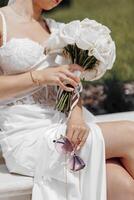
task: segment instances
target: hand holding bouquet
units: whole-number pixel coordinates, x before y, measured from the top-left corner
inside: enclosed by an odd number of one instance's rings
[[[82,69],[81,73],[76,72],[80,77],[81,81],[85,80],[86,81],[91,81],[96,80],[104,75],[107,70],[111,69],[115,60],[116,55],[115,51],[115,44],[110,35],[110,30],[105,26],[95,21],[86,18],[82,21],[76,20],[71,22],[67,24],[62,25],[58,31],[53,32],[49,39],[47,43],[47,52],[50,53],[54,51],[62,50],[65,57],[69,59],[70,63],[80,65]],[[80,93],[82,90],[82,84],[79,84],[79,86],[75,88],[73,92],[63,91],[60,87],[57,95],[56,108],[60,111],[66,113],[68,116],[69,111],[73,109],[79,99]]]

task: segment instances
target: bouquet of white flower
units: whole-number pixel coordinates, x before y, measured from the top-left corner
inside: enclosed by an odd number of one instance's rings
[[[83,69],[80,74],[81,83],[83,80],[87,81],[91,81],[96,80],[103,76],[106,71],[107,70],[111,69],[115,60],[116,55],[116,51],[115,44],[111,37],[110,33],[111,31],[105,26],[93,20],[87,18],[82,21],[76,20],[66,24],[62,24],[61,28],[56,31],[52,33],[47,43],[47,52],[49,53],[56,50],[62,50],[63,54],[70,60],[70,63],[74,63],[80,65]],[[79,95],[82,89],[82,83],[72,92],[63,91],[60,87],[57,95],[57,99],[55,108],[62,112],[66,113],[68,115],[69,112],[74,106],[78,101]]]

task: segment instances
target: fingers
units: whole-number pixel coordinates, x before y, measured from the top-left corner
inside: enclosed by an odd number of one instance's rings
[[[57,83],[63,90],[70,92],[74,91],[74,88],[64,85],[59,79]]]
[[[81,149],[84,145],[87,139],[90,132],[90,128],[87,126],[86,125],[86,130],[81,142],[80,143],[78,146],[78,149],[77,150]]]
[[[76,146],[78,141],[78,138],[82,139],[82,136],[83,136],[84,132],[82,132],[82,127],[76,126],[78,127],[74,127],[74,131],[73,135],[71,139],[72,143]],[[81,133],[82,135],[81,137],[79,137]]]
[[[72,126],[68,128],[67,135],[68,139],[70,140],[73,145],[74,149],[78,150],[84,145],[89,134],[89,130],[91,130],[86,126],[73,126],[72,124]],[[78,138],[82,140],[81,141],[79,144],[78,142]]]
[[[80,78],[73,74],[73,72],[78,71],[82,72],[83,70],[83,69],[80,65],[74,64],[69,64],[71,65],[66,65],[60,66],[61,73],[62,72],[66,74],[66,75],[78,82],[80,82]]]
[[[67,69],[66,68],[63,72],[64,74],[72,79],[78,83],[80,82],[80,78],[76,76],[71,72]]]
[[[77,71],[77,70],[82,72],[83,70],[83,69],[80,65],[76,64],[70,64],[69,66],[69,70],[72,72]]]
[[[78,150],[82,148],[82,145],[83,147],[87,139],[89,134],[89,130],[87,131],[86,131],[82,138],[82,140],[78,146],[76,147],[77,149]]]
[[[76,150],[79,145],[84,145],[84,144],[86,140],[86,138],[84,138],[87,133],[87,127],[85,126],[77,126],[77,129],[76,127],[73,135],[72,140],[72,141],[75,145],[75,148]],[[79,143],[78,144],[79,140],[77,139],[81,139],[81,142]]]
[[[65,81],[66,81],[66,83],[70,84],[74,87],[76,87],[78,83],[72,79],[68,77],[64,74],[63,73],[59,73],[58,75],[60,79],[62,82]]]
[[[72,140],[71,142],[74,130],[73,127],[69,126],[70,127],[67,127],[66,137],[69,139],[73,146]]]

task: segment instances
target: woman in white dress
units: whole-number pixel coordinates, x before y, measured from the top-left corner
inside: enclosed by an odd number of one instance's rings
[[[93,115],[82,106],[80,99],[72,111],[68,122],[65,115],[55,110],[54,106],[56,98],[57,85],[70,92],[70,88],[64,85],[64,81],[66,80],[75,87],[80,80],[72,73],[77,69],[81,69],[76,65],[69,65],[65,62],[60,65],[56,62],[56,54],[47,57],[44,52],[45,44],[51,33],[62,24],[50,19],[42,20],[41,15],[42,9],[47,10],[51,9],[59,4],[62,0],[10,0],[8,6],[0,8],[0,33],[1,37],[0,58],[0,69],[1,73],[0,80],[0,142],[7,167],[11,173],[17,173],[34,177],[34,183],[32,195],[32,200],[54,199],[67,200],[118,200],[134,199],[134,122],[127,121],[109,122],[99,123]],[[86,165],[85,168],[75,172],[69,171],[65,161],[66,156],[58,152],[55,147],[53,141],[59,138],[61,134],[65,136],[77,147],[76,153],[83,159]],[[106,186],[106,170],[107,172],[107,187]]]

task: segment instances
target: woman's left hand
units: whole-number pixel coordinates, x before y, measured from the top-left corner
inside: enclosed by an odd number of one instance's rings
[[[79,150],[84,144],[85,143],[89,133],[90,128],[89,130],[89,128],[85,122],[81,114],[76,112],[75,112],[73,113],[72,113],[67,125],[67,130],[66,135],[68,139],[72,142],[73,146],[76,150]]]

